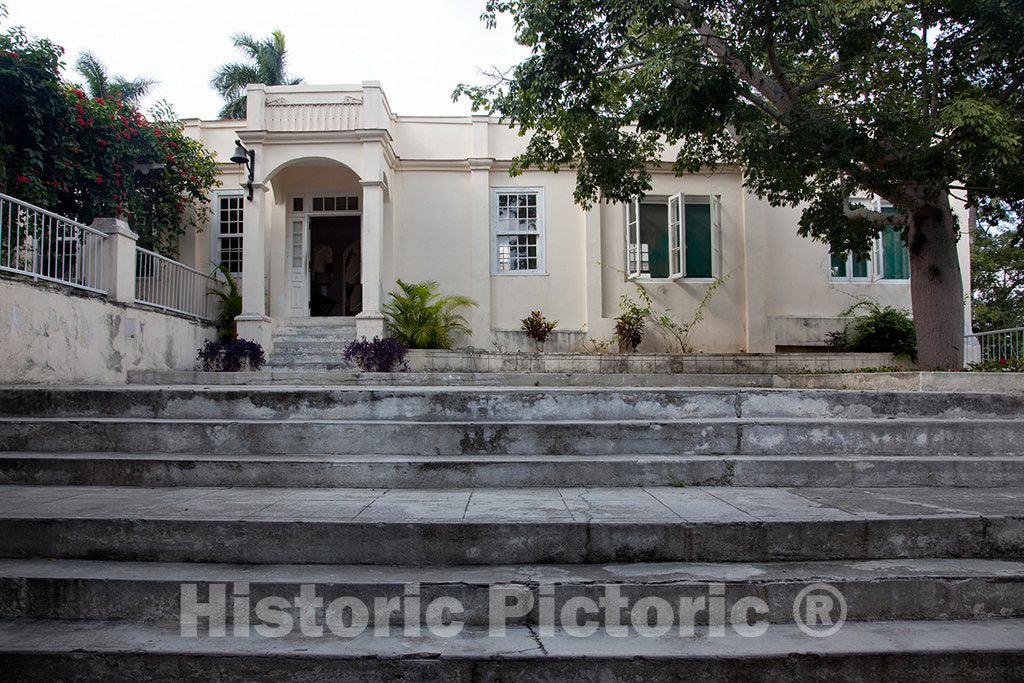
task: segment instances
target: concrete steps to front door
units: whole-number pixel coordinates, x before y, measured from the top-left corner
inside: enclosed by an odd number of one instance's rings
[[[1024,556],[1024,518],[1018,507],[1024,488],[882,489],[679,487],[440,489],[343,489],[40,487],[4,486],[0,503],[0,557],[259,564],[302,563],[450,565],[641,562],[741,562],[942,558],[1017,559]]]
[[[295,318],[282,320],[277,326],[274,333],[274,349],[269,358],[266,366],[268,370],[277,370],[286,369],[294,371],[316,370],[325,371],[352,368],[343,358],[343,352],[346,345],[356,338],[355,318]]]
[[[668,681],[677,679],[864,681],[889,680],[1016,681],[1024,661],[1024,395],[650,387],[254,386],[134,386],[123,387],[3,387],[0,397],[0,669],[11,680],[540,680]],[[182,632],[181,605],[188,586],[206,601],[219,586],[228,596],[224,636],[211,633],[204,617],[196,637]],[[820,638],[804,629],[800,597],[825,585],[839,593],[843,610],[836,635]],[[712,600],[729,610],[749,598],[766,604],[765,632],[752,638],[712,614]],[[626,602],[591,615],[591,636],[563,618],[552,627],[545,613],[577,615],[575,604],[598,603],[612,592]],[[363,631],[328,620],[327,603],[343,598],[369,607]],[[489,632],[495,590],[529,604],[499,634]],[[458,601],[461,629],[438,635],[428,606],[440,598]],[[257,605],[270,597],[293,629],[273,636],[246,626],[261,623]],[[293,602],[308,585],[323,602],[310,613]],[[401,603],[413,595],[418,604],[378,615],[375,601]],[[304,635],[310,616],[324,635]],[[683,612],[702,599],[707,609]]]
[[[234,486],[313,488],[354,487],[385,488],[445,488],[571,486],[606,487],[632,486],[843,487],[991,487],[1024,486],[1024,458],[1012,456],[986,457],[916,456],[815,456],[781,455],[746,456],[694,455],[448,455],[282,455],[163,453],[62,453],[0,452],[0,484],[211,487]]]
[[[842,638],[812,638],[792,625],[777,625],[756,639],[729,632],[721,636],[710,636],[708,627],[699,627],[685,638],[674,631],[661,636],[616,637],[600,630],[587,637],[558,628],[548,635],[529,625],[508,627],[503,635],[490,635],[486,627],[466,627],[457,637],[436,636],[424,627],[413,637],[396,628],[389,637],[378,637],[371,628],[355,636],[307,637],[297,631],[286,637],[226,636],[213,639],[180,636],[178,630],[146,625],[87,621],[14,620],[0,623],[0,660],[13,680],[66,680],[106,682],[114,680],[294,681],[298,682],[435,681],[679,681],[739,681],[756,680],[834,683],[928,680],[932,683],[966,683],[1019,680],[1024,663],[1020,642],[1024,619],[1000,619],[950,622],[916,621],[855,622],[844,625]]]

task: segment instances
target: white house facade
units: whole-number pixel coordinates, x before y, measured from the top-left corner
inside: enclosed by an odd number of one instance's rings
[[[187,131],[217,153],[223,185],[213,193],[213,216],[202,232],[186,234],[180,245],[181,260],[203,270],[224,262],[241,280],[244,312],[238,321],[240,335],[272,347],[274,326],[295,318],[323,317],[324,322],[356,320],[357,334],[370,337],[384,333],[382,306],[397,281],[437,280],[442,295],[467,294],[480,304],[467,313],[473,334],[458,345],[512,350],[528,348],[519,321],[535,309],[559,323],[553,350],[579,350],[591,341],[611,338],[622,295],[637,299],[637,285],[644,288],[658,307],[682,322],[689,319],[711,284],[723,277],[690,341],[695,350],[714,352],[767,352],[823,345],[824,334],[841,326],[839,315],[859,298],[910,309],[910,279],[905,246],[893,232],[881,234],[869,259],[829,253],[828,246],[797,236],[798,208],[774,207],[745,190],[739,168],[677,177],[671,172],[671,147],[661,168],[653,168],[653,189],[646,198],[629,206],[600,202],[587,211],[573,202],[574,173],[528,171],[510,178],[510,160],[525,147],[525,139],[500,121],[483,116],[455,117],[399,116],[392,112],[379,82],[347,86],[249,86],[247,120],[187,121]],[[230,162],[237,138],[254,156],[251,200],[245,166]],[[960,250],[966,292],[969,281],[969,240],[963,238]],[[641,349],[667,349],[668,341],[650,332]],[[961,209],[961,228],[966,236],[969,216]]]

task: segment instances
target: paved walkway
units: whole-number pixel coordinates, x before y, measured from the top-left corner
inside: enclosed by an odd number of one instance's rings
[[[83,486],[0,486],[0,517],[9,518],[303,520],[390,522],[414,521],[449,522],[584,522],[593,520],[654,521],[660,522],[823,521],[897,517],[1023,515],[1024,488],[882,488],[860,489],[818,488],[693,487],[408,489],[325,488],[309,489],[253,488],[156,488]]]

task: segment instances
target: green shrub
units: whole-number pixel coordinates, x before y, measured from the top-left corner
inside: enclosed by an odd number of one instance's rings
[[[858,309],[865,308],[867,313],[859,316],[849,325],[845,336],[847,344],[846,350],[860,352],[891,352],[897,357],[909,358],[915,361],[917,356],[916,335],[913,322],[908,311],[888,306],[880,306],[877,302],[865,300],[855,304],[845,311],[843,315],[849,315]],[[832,343],[838,345],[839,340],[831,337]]]
[[[626,295],[622,295],[620,301],[620,314],[615,320],[615,337],[623,347],[631,351],[635,351],[642,341],[645,331],[646,319],[653,314],[650,304],[642,306],[628,298]]]
[[[1016,356],[1011,357],[993,358],[984,361],[969,363],[967,370],[975,372],[1024,372],[1024,357]]]
[[[223,264],[219,264],[214,272],[214,277],[219,273],[225,278],[228,289],[227,293],[220,289],[210,289],[209,293],[215,295],[221,300],[222,306],[217,319],[217,328],[218,339],[225,343],[235,339],[237,335],[237,329],[235,319],[242,311],[242,298],[237,284],[228,268]]]
[[[557,325],[558,321],[550,321],[545,318],[542,312],[538,311],[532,311],[530,315],[521,321],[521,328],[527,336],[535,341],[539,348],[543,345],[547,338]]]
[[[442,297],[437,292],[439,286],[437,282],[429,281],[417,283],[408,283],[398,280],[399,292],[390,292],[390,300],[381,307],[390,334],[411,349],[447,349],[451,347],[451,337],[455,332],[470,333],[468,321],[457,309],[478,305],[473,299],[463,296]]]

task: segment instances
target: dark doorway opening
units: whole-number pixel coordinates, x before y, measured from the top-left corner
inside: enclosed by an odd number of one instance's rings
[[[337,316],[354,316],[362,311],[361,283],[360,216],[336,216],[332,217],[315,217],[310,219],[310,311],[312,317]]]

